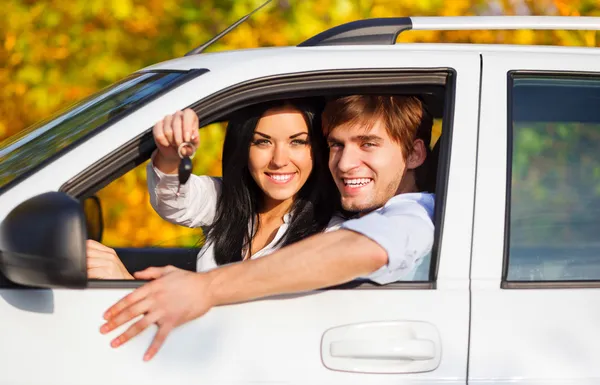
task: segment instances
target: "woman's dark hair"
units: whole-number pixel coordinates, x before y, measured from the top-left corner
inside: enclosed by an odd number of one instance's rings
[[[259,119],[269,110],[290,107],[302,113],[308,127],[313,163],[312,172],[297,194],[291,209],[292,216],[286,233],[278,242],[277,246],[284,246],[300,240],[324,229],[339,205],[339,195],[327,166],[328,150],[321,128],[321,111],[314,103],[298,100],[287,100],[263,103],[245,108],[237,113],[229,120],[224,143],[222,161],[222,191],[218,200],[215,221],[206,231],[206,240],[213,243],[215,260],[218,266],[242,260],[242,249],[251,250],[252,237],[259,224],[257,214],[263,201],[264,193],[258,186],[251,175],[248,166],[250,146]]]

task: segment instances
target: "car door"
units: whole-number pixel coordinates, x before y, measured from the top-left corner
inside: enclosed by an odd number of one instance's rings
[[[444,113],[443,134],[447,148],[442,148],[438,191],[443,210],[438,210],[436,243],[429,270],[422,282],[400,282],[385,286],[362,284],[266,299],[212,309],[208,314],[173,331],[157,356],[148,364],[142,358],[156,331],[152,327],[116,351],[109,346],[111,337],[99,334],[103,311],[130,292],[135,282],[92,282],[84,290],[0,288],[2,358],[1,377],[5,383],[35,384],[42,383],[78,384],[135,383],[154,384],[175,383],[240,384],[245,383],[396,384],[401,383],[466,384],[469,325],[469,274],[474,193],[480,58],[476,53],[431,52],[392,47],[388,49],[325,51],[316,49],[290,51],[286,57],[271,56],[239,63],[233,75],[206,65],[212,71],[204,79],[214,91],[228,87],[241,76],[272,77],[287,75],[282,69],[304,72],[345,69],[354,73],[396,70],[414,72],[444,68],[452,74]],[[134,117],[128,118],[127,133],[131,139],[144,132],[157,117],[189,105],[191,89],[201,85],[201,78],[186,88],[180,94],[148,106],[136,133]],[[72,179],[104,158],[90,141],[64,156],[60,160],[71,167],[63,179]],[[92,151],[99,160],[77,165],[77,156]],[[103,147],[119,149],[109,139],[118,135],[110,129],[104,134]],[[27,188],[35,188],[35,182],[26,180]],[[18,185],[10,193],[18,194]]]
[[[471,329],[469,369],[469,384],[482,384],[491,382],[521,384],[590,384],[600,382],[600,334],[597,329],[600,322],[600,178],[600,63],[598,49],[548,48],[518,48],[513,52],[487,52],[483,54],[482,100],[473,245]]]

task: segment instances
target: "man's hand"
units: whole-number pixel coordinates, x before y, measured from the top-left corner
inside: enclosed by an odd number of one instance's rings
[[[133,280],[134,278],[127,270],[117,255],[114,249],[108,247],[98,242],[91,240],[87,240],[86,245],[87,269],[88,279],[129,279]]]
[[[170,266],[160,268],[152,267],[134,274],[136,279],[154,280],[138,288],[108,309],[104,315],[106,322],[99,331],[105,334],[141,315],[143,316],[123,333],[111,342],[111,346],[115,348],[123,344],[140,333],[152,324],[156,324],[158,329],[152,343],[144,355],[144,360],[148,361],[157,353],[168,335],[174,328],[203,315],[208,312],[213,305],[209,295],[209,285],[210,281],[205,274],[186,271]]]

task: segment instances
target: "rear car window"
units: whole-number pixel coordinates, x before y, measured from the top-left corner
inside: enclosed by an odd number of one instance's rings
[[[508,261],[505,279],[509,281],[581,281],[600,280],[600,134],[600,76],[513,74],[509,90],[510,98],[509,144],[512,152],[510,159],[509,214],[507,241]]]
[[[147,72],[133,74],[119,82],[106,88],[82,101],[60,112],[49,118],[13,135],[0,143],[0,192],[28,172],[33,170],[81,139],[120,119],[166,91],[194,77],[206,72],[206,70],[196,70],[192,71],[177,71]]]

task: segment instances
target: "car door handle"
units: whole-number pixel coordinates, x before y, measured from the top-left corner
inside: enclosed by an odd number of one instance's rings
[[[344,340],[331,342],[330,347],[330,354],[332,357],[345,358],[392,360],[419,361],[433,360],[436,356],[434,342],[426,339],[396,340],[392,339],[388,340],[372,341],[355,339],[357,340]]]

